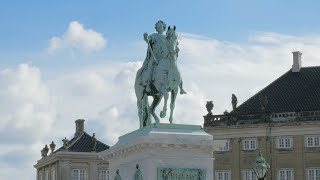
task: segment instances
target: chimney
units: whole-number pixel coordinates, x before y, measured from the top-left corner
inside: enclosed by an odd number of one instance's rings
[[[293,59],[292,72],[300,72],[301,64],[301,59],[302,53],[300,51],[291,52],[293,53]]]
[[[75,121],[76,125],[76,128],[75,137],[78,137],[83,134],[84,130],[84,121],[86,120],[82,119],[79,119]]]

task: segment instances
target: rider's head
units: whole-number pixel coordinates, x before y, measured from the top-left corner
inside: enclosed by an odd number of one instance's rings
[[[160,20],[155,24],[155,28],[158,33],[163,33],[165,31],[166,27],[166,25],[164,21]]]

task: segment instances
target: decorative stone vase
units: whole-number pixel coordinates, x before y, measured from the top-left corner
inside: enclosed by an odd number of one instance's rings
[[[55,149],[56,146],[54,142],[52,140],[52,143],[50,145],[51,153],[53,153]]]
[[[208,112],[208,115],[212,115],[212,112],[211,112],[214,106],[213,101],[207,101],[206,108]]]

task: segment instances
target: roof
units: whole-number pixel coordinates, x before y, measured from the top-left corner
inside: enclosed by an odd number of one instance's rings
[[[91,136],[85,132],[83,132],[80,136],[72,138],[73,139],[69,140],[68,151],[71,152],[92,152],[91,149],[92,136]],[[100,152],[110,148],[109,147],[109,146],[103,143],[98,140],[96,140],[96,152]],[[63,151],[63,146],[57,150],[54,152]]]
[[[320,66],[315,67],[305,67],[300,69],[300,72],[293,72],[290,70],[280,77],[236,108],[237,111],[241,113],[257,113],[261,112],[260,97],[267,96],[268,102],[266,110],[274,113],[285,112],[295,112],[299,111],[320,110]]]

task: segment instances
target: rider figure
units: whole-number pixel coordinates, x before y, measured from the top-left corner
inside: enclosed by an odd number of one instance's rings
[[[148,36],[148,34],[144,32],[144,39],[147,43],[148,44],[148,48],[146,58],[143,64],[145,76],[141,76],[142,84],[142,85],[146,86],[146,91],[149,92],[151,91],[150,86],[151,82],[152,83],[154,72],[155,67],[156,67],[161,59],[166,58],[167,58],[168,51],[166,45],[166,36],[163,34],[166,28],[166,24],[162,21],[160,20],[155,24],[155,28],[157,32],[158,33],[154,33]],[[186,94],[185,89],[184,91],[182,84],[182,80],[179,86],[180,88],[180,94]],[[177,51],[179,50],[177,47]]]

